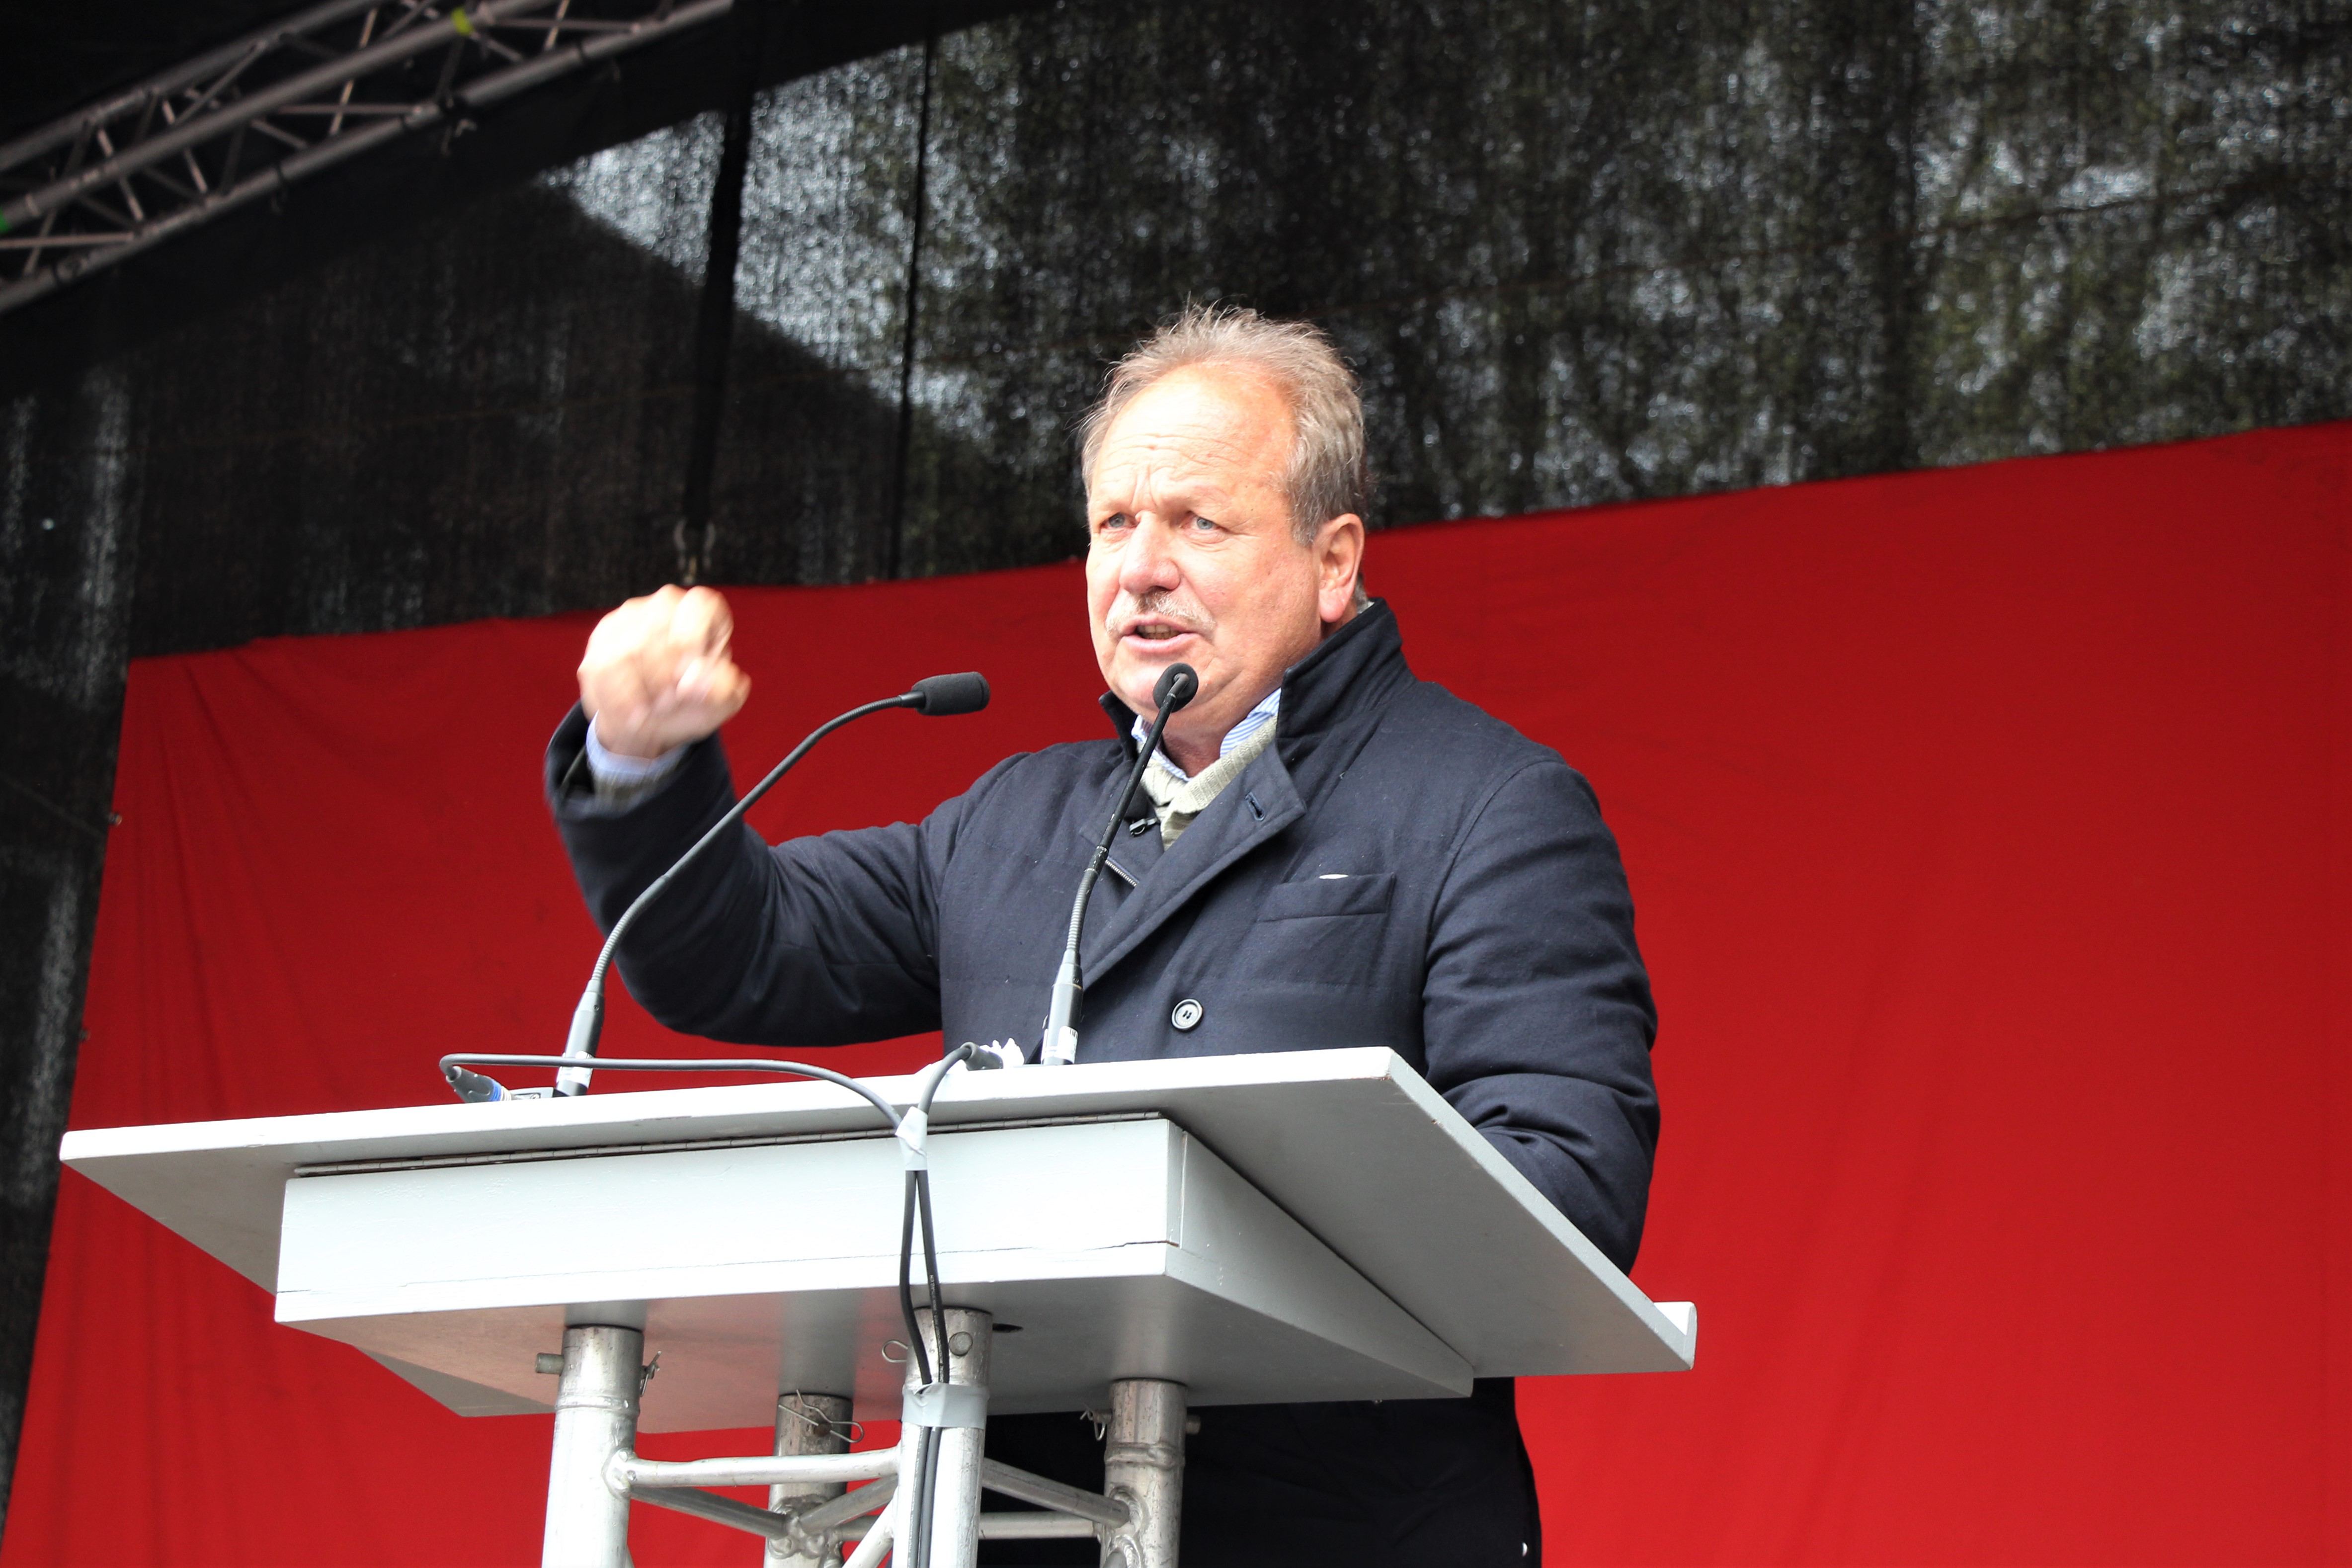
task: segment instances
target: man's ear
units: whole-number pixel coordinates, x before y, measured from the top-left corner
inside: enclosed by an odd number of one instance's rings
[[[1327,626],[1339,625],[1353,617],[1356,585],[1361,570],[1365,542],[1365,529],[1360,516],[1350,512],[1329,520],[1318,531],[1315,547],[1319,618]]]

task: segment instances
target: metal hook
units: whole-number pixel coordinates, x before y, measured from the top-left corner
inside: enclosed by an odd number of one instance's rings
[[[780,1396],[780,1408],[803,1423],[822,1436],[843,1435],[854,1445],[864,1440],[863,1424],[854,1420],[839,1424],[827,1417],[810,1414],[805,1407],[807,1397],[801,1388],[796,1387],[789,1396]]]

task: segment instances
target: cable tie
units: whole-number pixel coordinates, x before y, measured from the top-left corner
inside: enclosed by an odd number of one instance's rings
[[[918,1105],[908,1109],[900,1119],[895,1134],[901,1143],[905,1169],[911,1171],[928,1171],[928,1159],[925,1146],[928,1123],[927,1113]]]

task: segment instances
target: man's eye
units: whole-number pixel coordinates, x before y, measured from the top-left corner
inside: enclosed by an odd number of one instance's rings
[[[1210,532],[1217,531],[1221,525],[1210,519],[1196,514],[1191,520],[1192,530],[1197,532]]]
[[[1099,521],[1096,526],[1097,532],[1108,532],[1122,529],[1129,525],[1129,519],[1125,513],[1110,515]]]

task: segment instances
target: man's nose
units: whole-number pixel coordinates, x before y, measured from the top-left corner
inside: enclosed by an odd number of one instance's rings
[[[1166,522],[1152,513],[1139,514],[1136,525],[1122,551],[1119,564],[1119,587],[1131,597],[1140,598],[1152,592],[1175,589],[1182,580],[1172,551],[1173,532]]]

